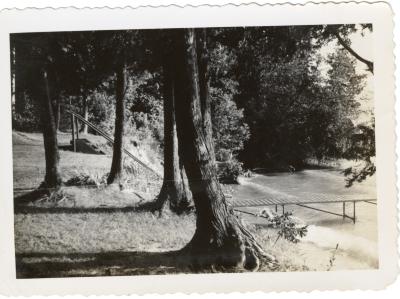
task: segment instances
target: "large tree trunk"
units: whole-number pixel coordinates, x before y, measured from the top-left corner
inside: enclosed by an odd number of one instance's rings
[[[199,81],[199,91],[201,107],[202,117],[202,123],[203,129],[207,142],[210,146],[209,148],[209,152],[211,159],[215,161],[215,155],[213,135],[212,128],[211,105],[209,94],[209,84],[210,84],[208,64],[209,56],[207,48],[207,33],[205,27],[200,29],[196,29],[197,47],[196,47],[198,67]]]
[[[111,169],[107,181],[108,184],[117,183],[121,183],[123,167],[122,163],[123,143],[124,127],[125,111],[124,106],[124,102],[126,83],[126,68],[125,64],[121,64],[118,68],[116,75],[116,107],[114,139],[113,151],[113,155]]]
[[[162,188],[155,202],[154,210],[162,211],[166,204],[169,204],[170,210],[178,214],[191,210],[192,196],[188,184],[186,174],[184,170],[183,163],[180,161],[178,151],[178,141],[176,128],[175,107],[175,84],[173,77],[171,65],[167,62],[164,67],[164,151],[164,176]]]
[[[41,118],[45,152],[46,171],[43,188],[58,188],[61,184],[61,178],[59,170],[59,155],[57,137],[57,133],[55,112],[54,112],[57,100],[55,99],[54,90],[52,90],[52,84],[50,84],[54,78],[51,78],[51,73],[44,71],[43,73],[44,93],[40,93],[41,111]]]
[[[175,66],[176,86],[181,87],[176,92],[177,129],[179,144],[179,153],[184,163],[193,197],[197,215],[195,235],[185,249],[187,253],[196,258],[195,263],[205,266],[242,267],[253,270],[258,269],[260,258],[266,258],[266,255],[253,237],[240,222],[238,218],[228,206],[218,181],[215,166],[215,162],[212,157],[212,145],[204,130],[201,102],[198,64],[196,44],[196,35],[194,29],[181,30],[176,42],[176,52]]]

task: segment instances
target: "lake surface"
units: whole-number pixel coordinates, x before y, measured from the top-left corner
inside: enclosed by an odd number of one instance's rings
[[[356,224],[352,220],[293,205],[285,206],[285,211],[291,211],[295,217],[299,218],[308,225],[308,234],[303,240],[302,254],[307,255],[314,259],[322,259],[321,252],[330,251],[338,244],[339,248],[339,256],[336,261],[338,269],[376,268],[378,264],[377,242],[378,238],[377,229],[377,206],[369,203],[360,202],[356,204]],[[273,193],[295,196],[319,193],[333,195],[346,195],[356,198],[376,198],[376,186],[375,177],[370,177],[362,183],[355,183],[351,188],[346,188],[343,174],[339,170],[323,169],[317,170],[306,170],[297,172],[293,174],[287,173],[258,174],[251,178],[240,179],[242,184],[234,187],[233,197],[242,197],[251,198]],[[342,213],[342,203],[326,203],[324,204],[308,204],[308,206],[326,210],[340,214]],[[244,216],[248,221],[260,224],[265,220],[258,217]],[[243,208],[249,211],[258,212],[264,208],[275,209],[271,207],[255,207]],[[353,210],[353,203],[346,203],[346,213],[352,216]]]
[[[251,182],[271,188],[295,196],[300,193],[320,193],[336,195],[354,195],[354,197],[361,196],[370,196],[376,198],[375,178],[373,177],[361,183],[355,183],[351,188],[346,188],[344,176],[340,171],[328,169],[330,170],[323,169],[325,170],[306,170],[293,173],[275,173],[262,175],[258,175],[251,179]]]

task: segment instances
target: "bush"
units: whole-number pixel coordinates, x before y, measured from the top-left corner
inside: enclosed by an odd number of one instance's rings
[[[65,182],[65,186],[94,186],[98,187],[102,185],[106,184],[106,179],[108,175],[108,172],[107,174],[103,174],[98,172],[93,171],[89,171],[86,173],[77,173]]]
[[[291,212],[287,212],[282,215],[275,215],[271,218],[268,219],[272,227],[278,228],[278,235],[275,243],[279,238],[283,238],[292,243],[298,243],[302,237],[303,237],[307,234],[307,230],[308,226],[306,225],[299,225],[293,220]]]
[[[218,179],[219,177],[220,182],[228,184],[238,184],[238,178],[243,172],[243,170],[242,163],[234,159],[232,159],[225,162],[221,162],[217,163]]]
[[[37,106],[33,104],[32,100],[27,97],[25,99],[25,105],[23,113],[17,113],[13,108],[12,119],[12,126],[13,130],[21,131],[26,132],[36,132],[41,130],[40,121],[40,112]]]

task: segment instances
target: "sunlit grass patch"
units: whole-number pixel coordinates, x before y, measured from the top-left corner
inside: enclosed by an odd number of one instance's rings
[[[116,208],[133,208],[146,201],[140,194],[134,191],[130,190],[121,191],[117,186],[102,186],[98,188],[94,187],[76,186],[70,186],[68,187],[62,187],[55,191],[45,195],[40,198],[25,205],[20,205],[17,207],[17,211],[25,211],[29,212],[32,208],[42,208],[44,213],[46,208],[63,208],[84,211],[84,209],[88,209],[99,210],[99,211]],[[49,209],[48,213],[52,213],[53,211]]]
[[[166,215],[160,218],[149,212],[129,212],[89,213],[55,213],[15,214],[15,237],[16,253],[88,253],[122,251],[161,251],[176,250],[181,248],[188,243],[194,232],[195,226],[194,215],[177,216],[173,215]]]

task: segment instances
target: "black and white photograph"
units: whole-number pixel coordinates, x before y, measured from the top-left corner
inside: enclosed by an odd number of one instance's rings
[[[252,271],[330,271],[348,269],[373,269],[378,268],[376,216],[374,115],[373,104],[373,63],[371,59],[372,24],[222,28],[25,33],[10,34],[13,86],[13,142],[16,266],[18,278]]]
[[[8,67],[0,72],[0,82],[9,96],[4,99],[9,109],[0,112],[0,117],[7,121],[5,138],[0,154],[8,180],[0,182],[5,201],[0,202],[1,247],[0,262],[6,265],[0,274],[13,290],[23,289],[25,294],[41,293],[68,294],[73,290],[82,294],[168,292],[211,290],[243,291],[248,290],[310,290],[378,287],[385,284],[395,271],[395,226],[394,83],[388,10],[384,4],[331,6],[290,7],[181,7],[81,10],[77,9],[9,11],[1,16],[0,25],[9,22],[10,28],[0,30],[0,61],[7,61]],[[298,18],[290,22],[276,21],[282,11]],[[243,20],[225,22],[218,19],[225,13],[234,18],[243,14]],[[18,21],[24,18],[39,21],[38,25],[27,26]]]

